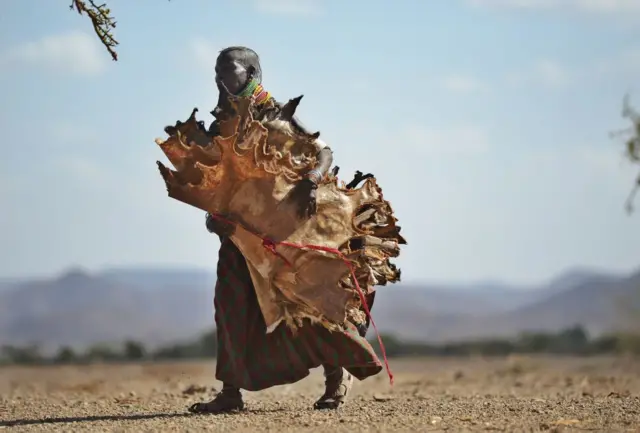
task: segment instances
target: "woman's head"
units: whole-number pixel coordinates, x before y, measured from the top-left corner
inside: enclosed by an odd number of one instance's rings
[[[215,69],[216,74],[215,79],[220,92],[223,93],[229,92],[233,95],[239,95],[247,86],[252,78],[261,83],[262,79],[262,73],[258,54],[249,48],[240,46],[232,46],[222,50],[217,57]]]

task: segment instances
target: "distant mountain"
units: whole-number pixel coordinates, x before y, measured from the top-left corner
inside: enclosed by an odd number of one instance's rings
[[[73,270],[55,279],[24,282],[0,294],[0,344],[18,344],[36,342],[47,348],[54,348],[60,345],[86,346],[98,342],[118,342],[125,338],[132,338],[155,344],[191,337],[213,325],[212,304],[213,289],[183,285],[178,288],[153,291],[100,276],[90,275],[81,271]]]
[[[552,294],[561,292],[587,284],[597,284],[606,285],[616,281],[624,279],[625,276],[601,271],[599,272],[591,269],[581,268],[577,268],[565,272],[550,280],[545,286],[539,289],[547,294]]]
[[[600,333],[619,326],[624,326],[624,305],[637,302],[640,298],[640,271],[627,277],[592,276],[587,280],[583,280],[569,289],[560,292],[493,319],[484,321],[482,325],[485,332],[489,332],[496,335],[504,334],[503,324],[517,323],[519,329],[552,331],[577,324],[583,324],[592,333]]]
[[[483,312],[476,314],[453,314],[442,312],[426,314],[422,317],[403,315],[401,321],[389,318],[394,324],[389,329],[408,338],[423,340],[439,341],[489,337],[509,337],[525,331],[555,331],[579,324],[595,335],[615,329],[627,326],[630,310],[624,311],[631,303],[640,304],[640,272],[624,277],[617,277],[598,275],[592,275],[588,278],[571,280],[571,284],[556,286],[552,284],[530,291],[530,298],[515,308],[500,312]],[[407,324],[419,325],[418,329],[413,329]]]
[[[154,345],[192,337],[213,326],[213,296],[215,276],[212,272],[194,269],[115,268],[94,274],[79,270],[71,270],[56,278],[15,282],[0,292],[0,344],[20,344],[37,342],[49,348],[55,348],[62,344],[82,347],[99,342],[119,342],[128,337]],[[401,284],[378,288],[373,314],[379,329],[405,338],[436,341],[476,337],[513,335],[526,330],[556,330],[579,323],[593,332],[602,332],[620,324],[620,303],[640,291],[640,273],[622,277],[584,270],[565,273],[538,287],[515,287],[496,282],[461,285],[431,284]]]
[[[13,287],[17,284],[18,284],[18,281],[9,279],[0,279],[0,292],[7,290]]]
[[[196,268],[179,268],[175,269],[159,268],[112,268],[99,273],[98,276],[105,277],[123,284],[132,285],[141,288],[152,289],[171,288],[188,287],[211,288],[215,285],[216,276],[214,272]]]
[[[605,285],[622,278],[610,274],[598,273],[585,270],[572,270],[559,275],[546,283],[535,287],[512,286],[497,282],[486,282],[463,285],[429,284],[417,285],[401,284],[396,287],[391,286],[380,288],[378,295],[378,306],[383,304],[387,307],[403,298],[402,303],[398,308],[404,308],[404,304],[414,305],[424,311],[439,315],[484,316],[511,311],[562,292],[568,291],[588,282]],[[395,317],[401,314],[393,306],[393,312],[390,316]]]

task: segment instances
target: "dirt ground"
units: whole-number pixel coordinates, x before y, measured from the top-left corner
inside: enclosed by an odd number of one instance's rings
[[[310,431],[350,432],[371,431],[564,431],[578,430],[611,431],[640,431],[640,360],[604,358],[557,358],[511,357],[506,359],[432,359],[391,360],[391,368],[395,375],[395,384],[392,389],[384,372],[373,378],[356,383],[347,406],[338,411],[320,412],[311,409],[314,400],[322,393],[323,379],[320,371],[313,371],[310,377],[294,385],[283,386],[257,393],[245,393],[247,405],[244,412],[230,415],[192,415],[185,410],[190,403],[206,400],[220,384],[214,380],[214,362],[194,362],[66,367],[0,368],[0,429],[20,431],[228,431],[277,432]]]

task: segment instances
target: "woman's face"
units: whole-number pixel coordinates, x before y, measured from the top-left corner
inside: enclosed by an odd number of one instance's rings
[[[248,80],[248,72],[234,57],[234,51],[226,53],[218,58],[215,66],[216,78],[217,83],[223,83],[231,94],[236,95],[242,91],[246,85]]]

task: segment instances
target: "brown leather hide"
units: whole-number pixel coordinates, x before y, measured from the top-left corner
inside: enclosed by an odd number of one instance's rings
[[[185,123],[178,122],[168,139],[156,141],[176,170],[172,170],[157,162],[170,197],[214,214],[219,214],[238,223],[238,228],[231,238],[246,258],[262,312],[269,331],[283,320],[294,329],[305,316],[332,328],[338,327],[349,317],[357,322],[364,320],[348,267],[340,257],[328,253],[279,245],[275,248],[292,266],[264,247],[260,236],[301,245],[309,244],[338,249],[353,262],[360,286],[365,293],[374,290],[374,286],[399,281],[400,271],[388,260],[399,255],[399,244],[406,243],[400,235],[390,204],[385,200],[374,178],[368,178],[360,188],[348,190],[332,176],[327,176],[317,189],[317,214],[308,220],[301,220],[296,215],[294,204],[287,197],[297,181],[316,164],[314,141],[318,136],[305,134],[291,127],[290,118],[299,100],[293,100],[283,107],[271,107],[267,113],[260,112],[249,98],[239,98],[232,101],[237,115],[220,124],[220,136],[208,137],[195,118],[196,109]]]

